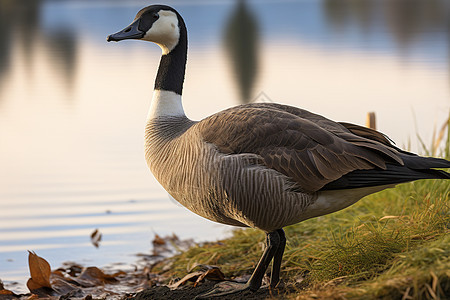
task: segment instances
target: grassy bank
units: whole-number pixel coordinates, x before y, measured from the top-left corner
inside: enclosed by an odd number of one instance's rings
[[[301,299],[318,298],[370,298],[402,299],[403,295],[408,295],[416,299],[445,299],[444,294],[450,294],[450,239],[449,233],[450,218],[448,202],[450,187],[450,183],[440,180],[429,180],[401,185],[395,188],[367,197],[351,207],[339,212],[307,221],[285,228],[288,239],[282,267],[284,281],[290,285],[298,286],[299,290],[290,296]],[[256,229],[236,230],[231,238],[217,242],[195,247],[173,258],[171,268],[165,273],[171,277],[182,277],[197,264],[218,265],[228,278],[251,273],[262,252],[264,234]]]
[[[450,182],[442,180],[423,180],[416,182],[404,184],[367,197],[347,209],[325,216],[313,219],[285,228],[286,234],[288,240],[282,266],[282,276],[286,284],[295,290],[287,296],[296,299],[447,299],[450,295],[450,224],[449,201]],[[251,273],[262,253],[264,233],[250,229],[235,231],[232,237],[228,239],[195,247],[171,259],[170,269],[166,267],[164,273],[170,277],[183,277],[195,264],[217,265],[227,277],[235,277]],[[442,155],[448,157],[448,142]]]

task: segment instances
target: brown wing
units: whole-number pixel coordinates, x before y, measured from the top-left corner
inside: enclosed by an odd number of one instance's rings
[[[338,123],[342,125],[354,134],[360,136],[365,137],[369,139],[374,140],[391,147],[394,147],[391,141],[387,136],[382,133],[377,131],[370,128],[365,127],[349,123],[341,122]]]
[[[386,162],[403,163],[397,151],[378,142],[353,134],[342,125],[317,115],[293,107],[271,104],[249,104],[236,107],[223,111],[203,120],[196,124],[205,141],[213,144],[223,153],[229,154],[252,153],[261,156],[265,165],[291,178],[298,185],[299,189],[305,192],[315,192],[328,183],[333,181],[352,171],[361,169],[386,168]]]

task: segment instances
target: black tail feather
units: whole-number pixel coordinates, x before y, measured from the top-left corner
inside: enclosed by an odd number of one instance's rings
[[[401,157],[404,162],[404,165],[409,168],[418,170],[422,170],[434,168],[450,168],[450,161],[440,158],[427,157],[423,157],[411,154],[405,155],[407,154],[402,154]]]
[[[366,170],[356,170],[349,173],[336,180],[325,185],[321,190],[325,190],[348,189],[375,186],[397,184],[422,179],[450,179],[450,173],[441,170],[431,169],[434,168],[450,168],[450,162],[444,159],[421,157],[420,156],[404,155],[403,159],[404,161],[404,166],[391,164],[386,164],[386,168],[385,170],[377,168]]]

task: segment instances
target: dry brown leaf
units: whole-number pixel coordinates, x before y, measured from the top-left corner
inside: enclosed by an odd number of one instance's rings
[[[116,283],[118,280],[112,275],[105,274],[103,271],[96,267],[88,267],[83,270],[79,277],[75,279],[78,283],[86,287],[91,287],[105,284],[106,283]]]
[[[195,287],[202,281],[206,278],[207,279],[214,281],[221,281],[225,280],[225,276],[218,267],[214,266],[204,265],[199,265],[196,267],[200,267],[204,269],[200,271],[196,271],[188,274],[181,279],[175,283],[169,286],[171,289],[175,289],[179,287],[189,281],[193,281],[194,283],[194,287]]]
[[[0,295],[7,295],[16,296],[12,291],[4,289],[3,289],[1,290],[0,291]]]
[[[101,243],[102,236],[101,232],[97,229],[95,229],[91,234],[91,242],[97,249],[100,245],[100,241]]]
[[[114,277],[114,278],[121,275],[126,275],[128,274],[124,271],[119,271],[111,275],[107,275],[113,277]]]
[[[29,290],[32,291],[36,290],[42,287],[42,286],[34,281],[33,280],[32,278],[29,278],[26,284]]]
[[[200,271],[196,271],[198,272],[195,272],[188,274],[178,281],[172,285],[168,286],[170,287],[168,288],[175,289],[184,284],[188,281],[196,281],[198,277],[202,275],[205,272]]]
[[[209,269],[197,278],[196,282],[194,283],[194,287],[196,287],[200,282],[206,278],[213,281],[222,281],[225,279],[225,275],[223,274],[219,268],[215,267],[211,269]]]
[[[153,245],[165,245],[166,243],[165,239],[164,239],[157,234],[155,234],[155,237],[153,241],[152,242]]]
[[[66,295],[70,293],[73,296],[77,295],[77,296],[82,298],[83,294],[82,290],[78,287],[65,280],[61,278],[55,278],[53,279],[52,280],[52,284],[53,288],[58,294],[62,295]]]
[[[65,273],[73,277],[75,277],[82,273],[83,267],[83,266],[80,265],[73,262],[67,262],[63,264],[66,265],[62,268],[58,269]]]
[[[59,295],[60,296],[56,291],[51,288],[47,287],[42,287],[36,288],[36,285],[31,278],[30,278],[27,283],[27,287],[29,288],[33,295],[37,295],[39,298],[52,299],[58,299]]]
[[[9,290],[5,289],[2,281],[0,279],[0,296],[4,295],[2,296],[8,295],[12,297],[19,297],[16,294]],[[2,298],[1,296],[0,298]],[[9,297],[8,298],[9,300]]]
[[[33,252],[29,252],[28,260],[29,266],[31,279],[28,281],[33,288],[32,290],[27,282],[27,285],[31,292],[33,289],[37,289],[43,287],[51,288],[50,278],[51,270],[50,264],[44,259],[40,257]]]

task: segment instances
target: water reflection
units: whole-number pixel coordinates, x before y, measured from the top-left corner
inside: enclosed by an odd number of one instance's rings
[[[366,31],[368,31],[372,23],[374,15],[373,14],[375,5],[377,0],[357,1],[351,0],[325,0],[323,3],[323,9],[326,14],[327,20],[332,26],[332,28],[339,30],[344,30],[350,22],[354,19],[357,21],[358,25]]]
[[[248,6],[246,0],[238,0],[236,5],[230,16],[225,27],[224,40],[225,48],[232,66],[236,83],[239,91],[240,100],[243,104],[251,101],[252,91],[258,70],[259,48],[260,50],[259,37],[259,31],[257,19]]]
[[[449,31],[447,16],[449,7],[449,1],[445,0],[429,0],[425,1],[417,0],[396,0],[394,1],[386,1],[385,11],[386,10],[387,21],[390,30],[397,41],[402,47],[408,46],[416,41],[425,34],[432,34],[437,31]]]
[[[27,60],[27,64],[28,66],[34,50],[36,45],[35,41],[38,39],[39,23],[39,13],[41,4],[41,0],[32,0],[16,1],[0,0],[0,78],[4,77],[9,69],[13,52],[14,40],[17,39],[17,42],[21,44],[20,50],[24,52]],[[18,51],[20,49],[14,49],[14,51]]]
[[[356,26],[369,33],[372,27],[383,25],[387,27],[386,33],[391,34],[398,45],[403,48],[411,45],[420,38],[426,35],[432,35],[439,32],[449,32],[448,13],[450,6],[450,2],[446,0],[382,0],[384,1],[372,0],[359,1],[357,0],[324,0],[323,4],[323,8],[326,15],[326,19],[332,29],[343,31],[345,29],[351,30],[352,26]]]
[[[0,80],[0,89],[5,81],[3,78],[8,76],[13,55],[20,54],[29,73],[35,61],[36,47],[41,46],[46,47],[46,52],[51,54],[50,65],[58,72],[62,73],[61,76],[67,83],[67,87],[71,86],[74,78],[77,54],[75,37],[73,33],[73,29],[67,28],[55,28],[47,31],[43,31],[42,24],[41,8],[45,1],[41,0],[24,0],[18,1],[0,0]]]
[[[74,30],[66,27],[56,28],[45,34],[47,47],[48,47],[50,52],[54,54],[54,60],[52,63],[53,67],[61,74],[68,89],[70,94],[72,89],[76,73],[77,61],[77,43]]]
[[[53,262],[55,267],[68,258],[97,265],[115,261],[133,261],[132,253],[147,250],[153,232],[205,239],[218,236],[219,228],[171,203],[166,194],[151,176],[143,160],[142,132],[160,52],[158,47],[147,43],[135,42],[113,45],[106,43],[105,36],[129,21],[149,1],[139,0],[130,2],[70,0],[62,1],[28,0],[17,1],[0,0],[0,210],[0,269],[4,280],[10,280],[12,271],[16,279],[24,280],[27,274],[26,249],[32,249]],[[317,112],[334,119],[363,124],[368,110],[376,110],[379,129],[387,133],[402,146],[409,136],[415,141],[414,124],[421,128],[421,133],[431,132],[435,121],[439,127],[448,116],[450,94],[448,84],[449,31],[444,14],[449,2],[435,0],[427,1],[317,1],[313,0],[285,1],[171,1],[167,2],[180,10],[185,18],[190,34],[189,62],[184,95],[186,112],[196,120],[235,104],[237,97],[244,103],[258,95],[258,100],[278,101]],[[96,227],[102,231],[105,241],[98,250],[91,246],[88,237]],[[418,112],[418,122],[411,121],[412,111]],[[74,99],[75,105],[68,105],[60,99]]]

